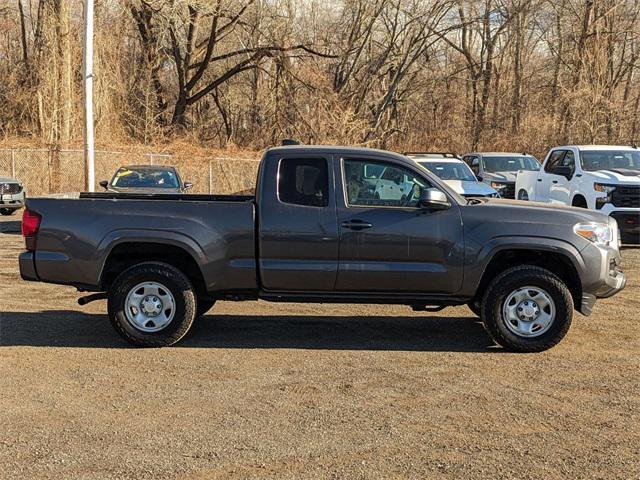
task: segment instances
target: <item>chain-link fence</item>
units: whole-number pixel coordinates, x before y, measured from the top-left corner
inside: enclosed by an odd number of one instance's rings
[[[191,193],[206,193],[227,194],[245,191],[254,187],[259,161],[255,159],[230,157],[183,157],[179,155],[162,153],[142,153],[95,151],[95,166],[96,192],[101,190],[98,184],[101,180],[110,180],[117,168],[124,165],[148,164],[155,165],[169,165],[177,167],[183,180],[192,182],[194,186]],[[0,150],[0,176],[10,176],[22,182],[29,196],[35,196],[56,193],[77,192],[85,190],[85,165],[82,150],[6,148]]]

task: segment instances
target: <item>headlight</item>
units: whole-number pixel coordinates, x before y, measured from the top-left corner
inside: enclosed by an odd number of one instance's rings
[[[579,223],[574,226],[574,232],[597,245],[606,246],[613,240],[613,233],[611,227],[607,224],[591,222],[589,223]]]
[[[507,188],[508,184],[499,182],[491,182],[491,187],[499,191],[504,189]]]
[[[615,185],[602,184],[598,183],[594,183],[594,191],[604,193],[607,195],[600,197],[596,197],[596,209],[602,209],[604,205],[608,203],[612,203],[612,195],[616,188]]]
[[[602,184],[598,183],[594,183],[594,187],[595,191],[609,194],[613,192],[616,188],[616,186],[614,185]]]

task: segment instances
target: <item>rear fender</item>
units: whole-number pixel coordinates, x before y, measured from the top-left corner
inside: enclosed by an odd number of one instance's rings
[[[186,251],[196,261],[202,273],[202,267],[206,262],[206,256],[201,246],[192,238],[186,235],[180,233],[161,230],[149,229],[142,230],[128,229],[118,229],[111,232],[104,237],[99,244],[96,250],[96,258],[101,260],[95,263],[99,265],[99,270],[95,272],[96,280],[96,284],[99,284],[106,261],[113,249],[117,246],[124,243],[154,243],[177,247]]]

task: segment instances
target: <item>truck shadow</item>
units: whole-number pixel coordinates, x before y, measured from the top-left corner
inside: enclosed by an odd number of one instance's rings
[[[307,349],[330,350],[443,351],[468,352],[496,352],[501,350],[494,347],[492,342],[477,319],[419,316],[365,316],[361,317],[339,316],[291,316],[209,315],[196,320],[190,333],[175,347],[180,348]],[[16,346],[98,348],[130,348],[129,344],[120,338],[112,328],[106,315],[56,310],[37,312],[0,312],[0,347]]]
[[[21,221],[19,220],[11,221],[0,221],[0,233],[17,234],[21,233]]]

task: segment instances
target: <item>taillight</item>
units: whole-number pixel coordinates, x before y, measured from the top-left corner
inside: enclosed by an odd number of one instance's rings
[[[34,251],[36,247],[36,235],[39,229],[42,217],[37,213],[25,208],[22,221],[22,234],[25,239],[26,250]]]

